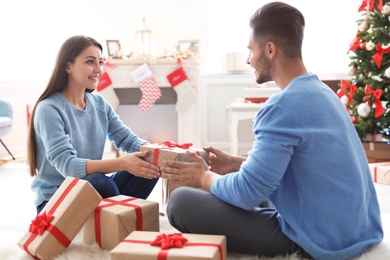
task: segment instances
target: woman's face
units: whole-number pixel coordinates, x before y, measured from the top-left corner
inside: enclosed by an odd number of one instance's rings
[[[91,45],[83,51],[75,59],[74,63],[69,63],[67,69],[69,80],[69,85],[73,86],[74,85],[83,88],[91,89],[95,89],[98,85],[99,79],[102,73],[103,58],[100,50],[97,46]]]

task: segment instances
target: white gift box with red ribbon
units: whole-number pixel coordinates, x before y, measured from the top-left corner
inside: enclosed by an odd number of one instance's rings
[[[390,162],[381,162],[379,163],[370,163],[369,166],[373,180],[376,183],[390,185]]]

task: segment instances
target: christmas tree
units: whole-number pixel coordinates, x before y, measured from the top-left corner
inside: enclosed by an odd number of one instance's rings
[[[375,141],[375,136],[380,135],[386,139],[390,139],[390,76],[390,0],[386,1],[378,0],[364,0],[358,10],[360,16],[357,20],[358,29],[356,36],[351,43],[348,53],[351,61],[349,65],[352,78],[340,80],[340,88],[337,94],[344,105],[345,105],[358,134],[362,140],[371,140]]]

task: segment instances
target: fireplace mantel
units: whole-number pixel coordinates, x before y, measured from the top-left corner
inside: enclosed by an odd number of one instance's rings
[[[162,97],[159,99],[163,99],[167,94],[171,87],[166,76],[172,72],[180,66],[175,59],[157,59],[149,60],[113,59],[108,61],[115,66],[106,66],[106,70],[111,79],[113,88],[115,89],[117,93],[130,93],[128,90],[139,88],[131,76],[131,72],[142,64],[146,63],[149,67],[156,82],[162,91]],[[189,81],[195,92],[198,96],[197,100],[185,111],[181,113],[177,113],[177,140],[171,140],[180,143],[193,143],[194,146],[200,146],[199,111],[199,92],[200,60],[182,60],[181,65],[186,73]],[[169,115],[154,108],[153,118],[169,117]],[[153,122],[148,122],[151,124],[150,131],[158,131],[158,128],[153,128]],[[175,105],[176,99],[170,103]],[[128,124],[131,125],[136,123],[134,121]],[[118,114],[122,117],[126,115]],[[141,124],[146,122],[137,122]],[[157,102],[154,106],[158,106]],[[120,106],[125,104],[120,103]],[[172,90],[170,95],[172,96]]]

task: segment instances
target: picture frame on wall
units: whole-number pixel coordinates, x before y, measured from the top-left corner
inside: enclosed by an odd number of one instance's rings
[[[112,58],[117,59],[122,58],[122,53],[121,45],[119,40],[106,40],[107,46],[107,50],[109,58]]]
[[[181,54],[181,56],[184,56],[189,58],[194,57],[199,57],[199,40],[179,40],[177,46],[177,52]]]

